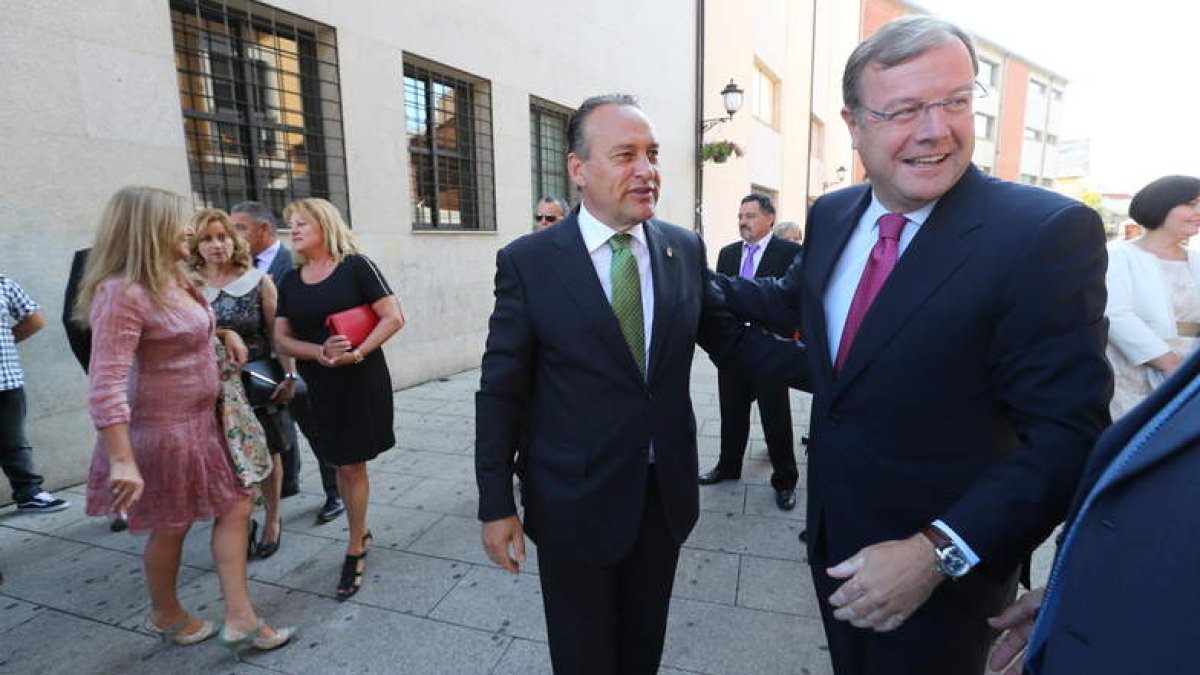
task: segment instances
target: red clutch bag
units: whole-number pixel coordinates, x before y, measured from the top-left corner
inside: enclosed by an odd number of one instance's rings
[[[380,321],[370,305],[365,304],[326,317],[325,325],[331,335],[343,335],[347,337],[353,347],[359,347]]]

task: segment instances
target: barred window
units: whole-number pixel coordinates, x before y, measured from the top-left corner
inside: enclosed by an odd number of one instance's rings
[[[490,89],[490,84],[485,80],[404,54],[404,95],[410,166],[411,201],[413,212],[413,228],[417,230],[492,230],[496,229]]]
[[[578,189],[569,178],[567,170],[567,126],[572,110],[531,97],[530,110],[531,170],[532,176],[532,207],[536,209],[537,201],[543,197],[556,197],[574,205],[578,200]]]
[[[194,202],[201,205],[227,209],[244,200],[261,201],[279,213],[287,203],[299,198],[320,197],[330,200],[350,219],[336,41],[333,28],[256,2],[172,0],[170,4],[177,70]]]

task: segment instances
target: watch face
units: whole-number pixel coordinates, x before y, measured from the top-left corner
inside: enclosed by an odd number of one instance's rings
[[[959,578],[966,574],[969,569],[969,562],[959,549],[955,546],[950,546],[938,551],[940,567],[943,572],[948,576],[952,578]]]

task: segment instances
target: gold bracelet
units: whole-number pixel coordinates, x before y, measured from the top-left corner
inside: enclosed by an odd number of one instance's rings
[[[365,359],[365,357],[359,349],[355,349],[351,352],[354,359],[354,363],[358,364],[362,363]]]

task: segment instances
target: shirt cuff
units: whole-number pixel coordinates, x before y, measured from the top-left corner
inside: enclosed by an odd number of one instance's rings
[[[970,568],[976,566],[981,560],[977,554],[966,543],[958,534],[943,521],[939,519],[932,522],[932,524],[948,536],[964,555]]]

